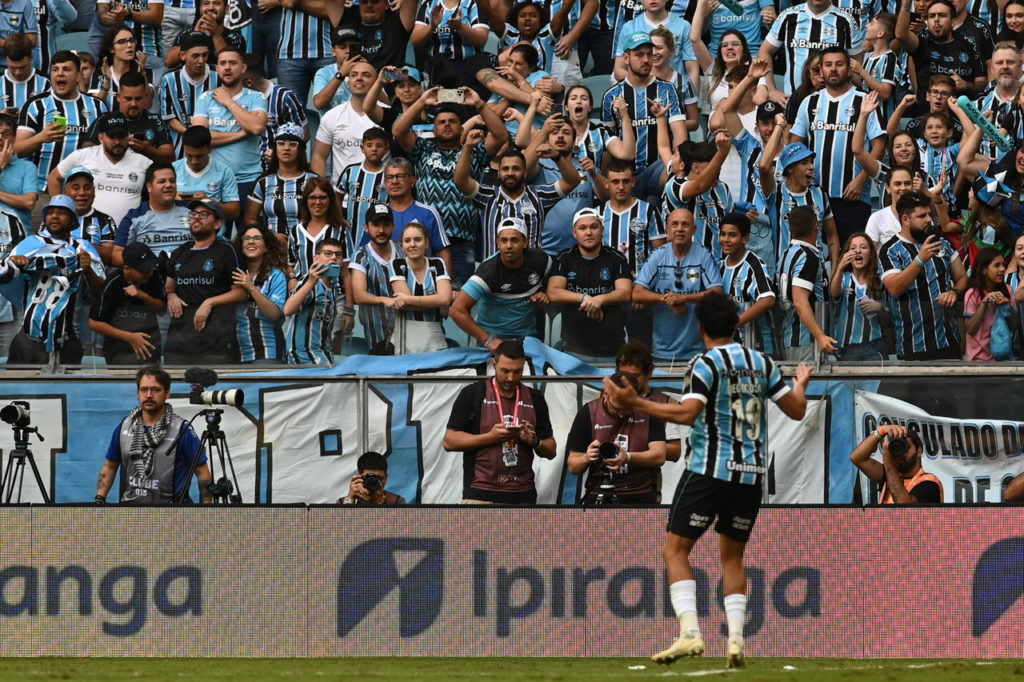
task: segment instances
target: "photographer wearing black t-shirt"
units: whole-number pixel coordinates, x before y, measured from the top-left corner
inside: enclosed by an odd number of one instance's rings
[[[341,504],[358,505],[407,505],[405,498],[384,489],[388,480],[387,465],[387,460],[382,454],[369,450],[359,457],[357,464],[358,473],[352,477],[348,495],[340,500]]]

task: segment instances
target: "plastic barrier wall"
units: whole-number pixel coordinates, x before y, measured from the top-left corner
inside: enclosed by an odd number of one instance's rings
[[[5,655],[146,656],[649,656],[677,634],[660,557],[666,511],[563,508],[516,509],[414,508],[399,509],[315,508],[158,509],[35,507],[7,509],[4,560],[0,567],[0,629]],[[950,507],[922,509],[768,508],[761,512],[749,550],[748,653],[755,656],[835,657],[1024,657],[1019,625],[1024,617],[1024,532],[1019,508]],[[714,537],[701,541],[695,556],[701,623],[711,656],[724,654],[725,628]]]

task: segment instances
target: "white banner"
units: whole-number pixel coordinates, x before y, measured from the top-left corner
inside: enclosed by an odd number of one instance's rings
[[[943,484],[944,502],[970,503],[1001,502],[1003,482],[1021,472],[1023,467],[1024,423],[989,419],[956,419],[932,415],[913,404],[878,394],[855,390],[854,397],[857,443],[879,425],[894,424],[904,425],[921,437],[925,452],[922,463],[925,470],[937,476]],[[865,476],[858,479],[867,500],[871,499]],[[873,456],[881,461],[881,448]]]

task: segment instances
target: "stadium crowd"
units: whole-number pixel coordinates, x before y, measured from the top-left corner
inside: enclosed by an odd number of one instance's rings
[[[686,362],[703,350],[693,308],[706,293],[722,291],[740,306],[740,341],[784,360],[1004,360],[1022,357],[1020,301],[1024,300],[1024,87],[1024,4],[958,0],[877,1],[681,0],[606,1],[416,0],[329,2],[322,0],[117,0],[96,3],[88,51],[56,50],[56,33],[77,11],[67,0],[38,0],[0,28],[0,251],[0,354],[13,364],[46,362],[53,352],[70,365],[93,353],[116,365],[163,359],[167,363],[333,364],[355,328],[371,354],[430,352],[465,342],[495,349],[503,340],[531,336],[593,361],[610,360],[627,339],[648,343],[658,363]]]

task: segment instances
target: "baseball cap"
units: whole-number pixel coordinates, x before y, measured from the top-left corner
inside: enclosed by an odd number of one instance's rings
[[[394,222],[392,210],[385,204],[381,203],[375,203],[370,206],[367,211],[366,218],[366,222],[374,222],[385,221]]]
[[[516,231],[523,235],[526,239],[528,236],[525,223],[522,219],[516,217],[506,217],[498,225],[495,234],[499,234],[501,231],[511,229]]]
[[[771,120],[778,114],[783,112],[781,106],[772,101],[769,100],[758,106],[756,116],[756,120]]]
[[[597,209],[588,207],[579,210],[574,214],[572,223],[574,225],[582,219],[587,218],[595,218],[600,221],[603,221],[602,215]]]
[[[814,152],[810,151],[803,143],[795,142],[787,145],[782,151],[779,157],[780,170],[785,171],[789,166],[809,158],[814,157]]]
[[[339,27],[332,28],[331,35],[331,46],[342,44],[351,43],[357,43],[361,42],[355,30],[347,27]]]
[[[97,133],[105,134],[110,137],[126,137],[129,133],[127,120],[122,114],[115,112],[109,112],[100,116],[97,122]]]
[[[198,199],[195,199],[188,204],[189,210],[194,211],[201,207],[211,210],[218,219],[223,220],[224,216],[223,210],[220,203],[210,198],[202,198]]]
[[[649,33],[640,32],[636,32],[627,37],[624,49],[627,50],[632,50],[644,45],[649,44],[653,45],[653,42]]]
[[[275,140],[294,140],[299,142],[303,142],[303,128],[297,124],[292,122],[288,122],[277,127],[275,131]]]
[[[131,267],[146,275],[157,266],[159,261],[148,245],[142,242],[133,242],[125,247],[122,254],[124,265]]]
[[[70,169],[65,178],[62,187],[64,187],[75,177],[81,175],[87,176],[91,179],[95,178],[92,171],[81,165],[77,165]]]
[[[45,222],[48,211],[54,208],[62,208],[70,212],[73,217],[75,227],[79,224],[79,219],[77,214],[75,202],[68,195],[59,194],[51,197],[49,203],[43,208],[41,213],[43,221]]]
[[[414,80],[418,83],[422,83],[422,77],[418,69],[412,66],[402,66],[399,70],[407,75],[410,79]]]

